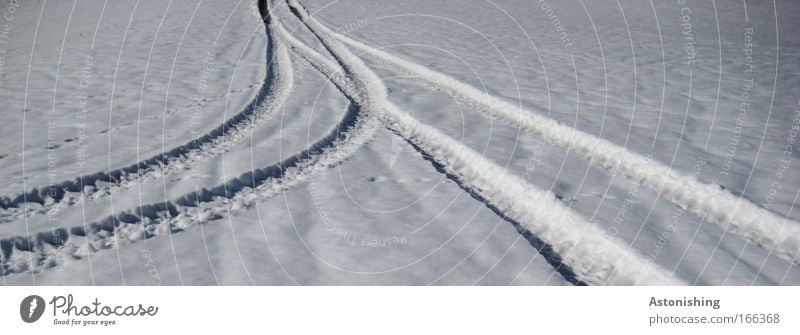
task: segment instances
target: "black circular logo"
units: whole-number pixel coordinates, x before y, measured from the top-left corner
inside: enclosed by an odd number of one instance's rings
[[[43,298],[37,295],[30,295],[22,300],[20,307],[20,315],[23,321],[27,323],[31,323],[35,322],[43,315],[45,308],[45,302]]]

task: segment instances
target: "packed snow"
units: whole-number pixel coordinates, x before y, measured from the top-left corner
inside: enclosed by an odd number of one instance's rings
[[[800,130],[799,69],[798,4],[788,0],[754,3],[731,1],[691,2],[470,0],[381,2],[362,0],[265,0],[134,2],[95,0],[69,2],[5,0],[0,28],[0,91],[4,139],[0,151],[0,244],[1,278],[5,285],[316,285],[471,285],[800,285],[800,215],[794,210],[800,191],[796,138]]]

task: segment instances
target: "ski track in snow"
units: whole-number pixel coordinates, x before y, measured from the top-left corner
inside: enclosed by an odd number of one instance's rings
[[[559,202],[553,193],[532,187],[474,151],[432,127],[420,122],[388,100],[386,88],[376,74],[334,37],[333,32],[308,15],[305,9],[296,1],[288,0],[289,8],[314,34],[343,67],[348,78],[356,87],[345,86],[350,96],[370,112],[377,113],[386,126],[419,149],[424,156],[431,160],[462,186],[507,217],[519,223],[551,246],[561,259],[584,283],[605,285],[682,284],[666,271],[628,248],[624,243],[606,234]],[[320,58],[316,52],[307,54],[308,58]],[[332,76],[331,81],[341,81],[342,77]],[[318,64],[331,64],[320,60]],[[327,73],[337,73],[333,68]]]
[[[159,235],[176,233],[196,225],[220,218],[223,213],[253,206],[258,200],[276,196],[288,188],[303,182],[311,175],[328,169],[340,163],[371,139],[378,126],[376,118],[363,118],[357,106],[351,104],[341,120],[326,136],[318,140],[305,150],[275,164],[248,172],[213,188],[200,190],[186,194],[174,200],[142,206],[133,210],[124,211],[94,223],[38,233],[33,236],[19,236],[0,239],[0,275],[42,270],[59,266],[65,258],[79,258],[103,249],[113,248],[118,240],[136,241]],[[259,8],[268,30],[269,47],[276,53],[277,77],[287,76],[286,81],[292,82],[293,71],[287,49],[272,36],[273,28],[265,9]]]
[[[258,92],[243,110],[209,132],[173,149],[125,167],[109,171],[102,171],[82,176],[75,179],[56,183],[46,187],[38,188],[15,195],[0,197],[0,223],[14,220],[23,215],[52,214],[75,205],[84,199],[92,200],[101,198],[119,190],[128,189],[140,184],[179,172],[229,150],[252,135],[255,129],[270,119],[282,107],[294,85],[292,75],[276,76],[275,71],[291,72],[291,68],[277,69],[275,65],[270,63],[276,48],[268,46],[267,59],[268,65],[266,73]],[[42,206],[30,206],[37,203]]]
[[[719,185],[705,183],[692,176],[672,169],[665,165],[606,140],[581,131],[540,114],[528,111],[442,73],[398,57],[328,29],[331,35],[353,48],[382,62],[389,64],[436,86],[446,88],[456,95],[485,107],[489,115],[525,130],[542,136],[551,143],[567,148],[580,154],[592,163],[608,171],[616,171],[658,192],[670,201],[708,221],[719,225],[729,232],[740,236],[782,258],[795,264],[800,264],[800,223],[761,207],[741,196],[737,196]],[[321,24],[312,17],[316,24]]]

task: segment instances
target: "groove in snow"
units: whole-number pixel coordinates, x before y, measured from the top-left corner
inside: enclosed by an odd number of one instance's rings
[[[280,62],[271,64],[277,48],[268,40],[266,60],[268,64],[266,73],[258,92],[243,110],[212,130],[180,146],[128,166],[109,171],[102,171],[81,176],[73,180],[62,181],[40,189],[35,189],[15,195],[0,197],[0,221],[10,221],[19,216],[40,213],[52,214],[76,204],[83,199],[96,199],[104,197],[118,190],[128,189],[147,181],[162,178],[167,175],[181,171],[190,166],[196,166],[212,157],[227,151],[250,136],[256,128],[270,119],[282,107],[294,85],[290,62]],[[38,203],[42,207],[21,206],[25,203]]]
[[[667,272],[643,257],[628,249],[621,241],[609,236],[556,200],[552,192],[541,190],[529,185],[460,143],[431,127],[420,122],[389,101],[382,81],[359,59],[332,37],[333,32],[310,17],[303,7],[294,0],[286,0],[292,11],[317,37],[342,65],[350,79],[357,87],[356,92],[351,92],[368,110],[380,112],[380,117],[388,127],[421,149],[449,173],[458,178],[460,183],[510,218],[520,223],[551,246],[573,270],[582,281],[592,284],[629,285],[636,284],[681,284]]]
[[[133,241],[150,238],[159,235],[176,233],[196,225],[217,219],[223,214],[233,210],[252,206],[259,200],[275,196],[289,188],[300,184],[310,176],[328,169],[340,163],[371,139],[378,125],[375,118],[363,117],[356,105],[350,104],[343,118],[326,136],[318,140],[308,148],[278,163],[246,173],[213,188],[188,193],[176,199],[121,212],[94,223],[88,224],[86,229],[83,225],[37,233],[31,236],[18,236],[0,239],[0,275],[47,269],[59,266],[64,257],[78,258],[103,249],[113,248],[115,241],[127,239]],[[261,12],[269,29],[267,35],[275,49],[280,75],[293,76],[291,62],[287,49],[272,37],[273,26],[268,13]]]
[[[336,38],[357,50],[396,67],[438,86],[448,88],[453,93],[487,108],[490,115],[526,130],[540,135],[550,142],[579,153],[591,162],[606,170],[614,170],[662,194],[665,198],[710,222],[717,223],[729,232],[743,237],[787,261],[800,265],[800,223],[787,218],[761,207],[742,197],[737,196],[718,185],[705,183],[690,175],[684,174],[663,164],[626,149],[609,141],[570,127],[550,118],[523,109],[451,77],[418,64],[403,59],[330,30],[314,19],[310,18]]]

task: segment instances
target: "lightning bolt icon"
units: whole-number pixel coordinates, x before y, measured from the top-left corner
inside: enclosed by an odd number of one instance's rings
[[[30,303],[29,310],[29,319],[33,315],[37,307],[37,299],[35,298],[33,298]]]

